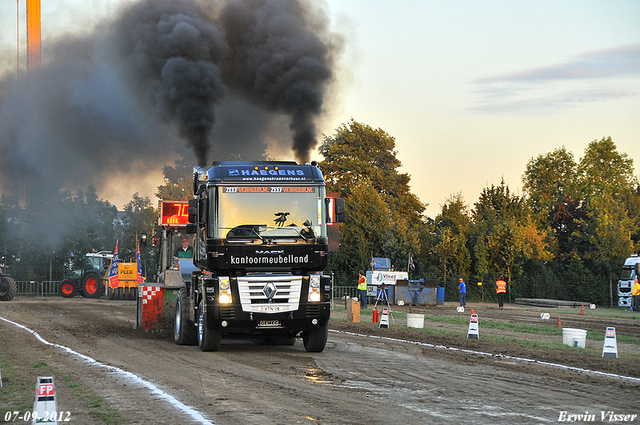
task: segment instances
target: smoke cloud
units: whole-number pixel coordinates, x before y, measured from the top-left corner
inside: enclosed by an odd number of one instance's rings
[[[126,6],[112,19],[97,26],[90,35],[62,37],[54,41],[43,39],[42,67],[17,81],[16,75],[6,75],[0,81],[0,190],[20,193],[41,188],[41,194],[63,188],[77,191],[93,184],[100,193],[118,183],[140,181],[180,157],[192,158],[194,163],[205,164],[214,159],[257,159],[266,155],[266,143],[277,139],[290,147],[299,161],[306,161],[316,144],[315,120],[323,110],[325,93],[332,80],[334,63],[341,50],[339,37],[329,32],[326,13],[311,0],[261,0],[206,2],[199,0],[143,0]]]

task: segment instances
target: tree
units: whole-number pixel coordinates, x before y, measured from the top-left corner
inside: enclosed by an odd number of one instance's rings
[[[395,139],[381,129],[374,129],[367,125],[356,122],[352,119],[348,124],[342,124],[331,137],[325,136],[319,150],[325,159],[319,163],[330,191],[340,191],[343,195],[348,196],[354,183],[363,178],[367,179],[371,185],[377,192],[385,197],[385,201],[389,204],[392,213],[406,215],[414,224],[421,221],[421,215],[424,211],[425,207],[411,191],[409,186],[410,176],[405,173],[399,173],[398,168],[403,164],[396,158]]]
[[[374,129],[367,125],[352,120],[347,124],[342,124],[333,136],[325,136],[319,150],[325,159],[318,164],[324,174],[328,190],[340,192],[347,202],[348,214],[358,218],[365,217],[372,203],[385,211],[375,211],[374,216],[383,221],[375,223],[376,228],[375,235],[384,234],[384,239],[376,240],[375,245],[366,244],[371,248],[367,255],[385,255],[391,257],[394,264],[406,264],[410,253],[421,251],[418,234],[424,226],[422,217],[425,207],[410,190],[409,185],[410,178],[408,174],[397,172],[402,163],[396,158],[395,139],[381,129]],[[349,238],[345,235],[358,233],[358,223],[349,219],[342,227],[341,249],[342,253],[359,251],[359,247],[348,245],[363,243],[355,238]],[[357,257],[360,261],[356,268],[365,268],[369,262],[368,258]]]
[[[633,161],[625,154],[618,153],[615,145],[609,136],[600,140],[593,140],[586,149],[584,157],[580,161],[577,170],[578,185],[583,199],[590,201],[593,196],[607,193],[616,198],[628,194],[637,183],[634,174]]]
[[[577,185],[580,194],[581,206],[580,215],[574,221],[574,227],[570,234],[570,257],[587,261],[590,266],[596,268],[595,273],[611,274],[634,247],[631,236],[638,232],[637,221],[636,198],[634,194],[638,183],[634,175],[633,161],[625,154],[619,153],[610,137],[592,141],[585,150],[585,154],[577,166]],[[631,210],[633,216],[628,216]]]
[[[156,195],[160,200],[183,201],[190,200],[193,196],[193,173],[191,164],[184,158],[176,163],[175,167],[165,164],[163,168],[164,180],[164,184],[159,186]]]
[[[389,236],[389,227],[384,225],[389,221],[388,207],[379,193],[366,181],[361,181],[352,186],[351,194],[346,201],[346,207],[348,212],[345,223],[341,227],[341,246],[335,267],[347,273],[365,269],[370,262],[371,254],[378,252]]]
[[[618,270],[620,265],[633,249],[633,243],[630,237],[633,227],[633,223],[629,218],[624,204],[617,202],[611,194],[604,193],[591,199],[583,225],[585,229],[580,236],[584,241],[583,259],[592,261],[608,274]]]
[[[157,221],[157,213],[148,197],[141,197],[137,192],[132,195],[132,200],[124,205],[124,212],[117,227],[117,236],[119,243],[119,252],[122,259],[135,261],[136,255],[136,250],[139,236],[143,233],[148,235],[152,235]]]
[[[527,163],[526,170],[522,178],[524,194],[530,207],[542,223],[547,223],[556,204],[565,198],[576,192],[576,169],[577,165],[573,158],[573,154],[567,151],[565,146],[545,155],[540,155]]]
[[[552,258],[545,241],[546,236],[544,232],[540,231],[532,217],[532,213],[524,199],[512,194],[503,180],[499,186],[492,186],[483,190],[473,212],[474,230],[473,234],[475,263],[477,273],[482,276],[490,274],[499,275],[506,274],[510,291],[513,274],[521,274],[523,265],[528,259],[547,260]]]
[[[434,244],[435,262],[438,264],[446,282],[449,272],[463,275],[469,272],[471,264],[471,255],[467,245],[471,223],[471,219],[469,215],[468,207],[461,194],[456,194],[446,199],[445,203],[441,208],[441,213],[435,218],[434,225],[435,233]]]

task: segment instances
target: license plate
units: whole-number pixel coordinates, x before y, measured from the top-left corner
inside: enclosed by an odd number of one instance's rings
[[[263,320],[258,322],[258,327],[263,328],[269,328],[280,327],[282,323],[278,320]]]
[[[265,312],[274,312],[283,311],[284,308],[280,306],[259,306],[257,309],[257,310]]]

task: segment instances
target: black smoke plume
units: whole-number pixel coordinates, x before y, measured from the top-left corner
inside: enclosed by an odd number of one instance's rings
[[[275,141],[290,147],[299,161],[306,161],[316,142],[315,118],[323,111],[325,89],[332,80],[334,62],[340,51],[340,38],[329,32],[325,13],[315,0],[230,0],[214,2],[202,0],[142,0],[124,7],[111,19],[80,35],[68,34],[55,39],[43,39],[42,65],[27,76],[8,73],[0,77],[0,192],[13,195],[27,206],[28,213],[42,216],[39,228],[30,228],[44,245],[55,247],[63,236],[77,230],[77,225],[61,204],[61,190],[86,190],[91,184],[99,193],[118,194],[121,200],[140,190],[151,172],[159,175],[164,165],[182,158],[197,164],[206,164],[212,159],[261,159],[268,155],[264,148]]]
[[[332,82],[334,61],[340,52],[340,38],[329,32],[326,13],[312,0],[259,0],[210,2],[202,0],[142,0],[121,9],[111,20],[102,23],[89,34],[62,36],[55,40],[43,40],[42,67],[19,79],[9,73],[0,80],[0,191],[23,193],[37,186],[47,186],[45,192],[64,188],[74,190],[85,188],[92,184],[101,192],[118,184],[132,192],[136,181],[181,157],[192,157],[194,162],[205,165],[212,159],[263,157],[267,141],[273,143],[275,136],[290,146],[299,161],[306,161],[317,140],[314,121],[323,110],[325,89]]]

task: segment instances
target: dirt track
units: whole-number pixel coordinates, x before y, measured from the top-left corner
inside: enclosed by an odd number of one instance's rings
[[[48,298],[44,299],[18,298],[11,302],[0,303],[0,316],[38,332],[46,341],[68,347],[105,365],[92,364],[58,347],[46,346],[27,331],[0,319],[0,339],[13,343],[12,351],[43,360],[60,372],[67,373],[116,408],[124,423],[155,424],[198,423],[198,414],[215,424],[383,424],[472,423],[494,424],[554,423],[564,415],[592,413],[599,422],[602,411],[613,411],[617,414],[640,414],[637,399],[640,388],[640,379],[615,377],[519,360],[500,354],[640,378],[639,346],[619,343],[619,349],[633,354],[619,359],[605,359],[584,350],[553,348],[525,348],[513,342],[496,342],[482,336],[511,333],[503,330],[482,330],[480,341],[443,334],[435,335],[404,328],[404,319],[397,319],[388,330],[369,325],[364,314],[360,324],[332,321],[328,346],[322,354],[305,353],[300,340],[293,347],[256,345],[247,341],[224,340],[219,352],[203,353],[196,347],[175,346],[169,328],[162,332],[135,331],[135,302],[129,301]],[[638,320],[606,319],[568,314],[562,317],[563,325],[603,331],[608,324],[635,337],[640,336]],[[77,402],[70,388],[58,381],[58,410],[70,411],[71,424],[105,424]],[[516,323],[535,322],[535,312],[515,308],[500,311],[490,306],[478,306],[476,311],[483,319]],[[455,317],[455,308],[423,309],[424,313]],[[444,323],[432,326],[465,332],[465,326]],[[130,372],[144,380],[142,384],[106,365]],[[526,337],[557,341],[557,336],[533,334]],[[0,401],[0,414],[11,408]],[[406,343],[394,339],[419,341],[424,345]],[[602,349],[590,339],[587,347]],[[370,334],[392,339],[372,338],[360,334]],[[152,394],[150,384],[160,390]]]

